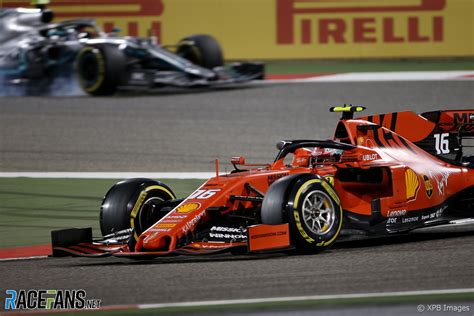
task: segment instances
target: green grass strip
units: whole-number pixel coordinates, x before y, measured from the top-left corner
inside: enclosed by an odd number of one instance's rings
[[[50,230],[74,227],[92,227],[95,236],[100,236],[99,221],[99,212],[101,203],[105,194],[112,185],[119,181],[119,179],[43,179],[21,178],[0,178],[0,248],[50,243]],[[204,180],[193,179],[189,180],[177,179],[165,179],[164,183],[170,186],[178,197],[185,197],[200,185]]]

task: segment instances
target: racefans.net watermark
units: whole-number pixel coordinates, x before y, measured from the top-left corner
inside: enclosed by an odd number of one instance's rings
[[[50,290],[37,290],[32,289],[28,290],[6,290],[5,306],[5,310],[54,310],[77,309],[99,309],[101,304],[101,299],[88,299],[85,290],[80,289],[76,290],[66,289],[68,290],[60,290],[56,289]]]
[[[471,307],[470,305],[448,304],[420,304],[417,307],[417,311],[420,313],[441,312],[446,313],[466,313],[472,311]]]

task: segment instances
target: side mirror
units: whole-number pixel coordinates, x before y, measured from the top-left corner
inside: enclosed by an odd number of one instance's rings
[[[231,163],[234,165],[245,165],[245,157],[243,156],[235,156],[237,157],[232,157],[231,159]]]

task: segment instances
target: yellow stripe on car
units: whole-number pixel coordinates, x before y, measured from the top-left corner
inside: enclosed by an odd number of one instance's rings
[[[302,185],[297,192],[296,197],[295,195],[294,208],[296,209],[297,207],[299,198],[302,193],[310,184],[317,183],[321,183],[321,180],[319,179],[313,179],[309,180]]]
[[[91,47],[84,47],[79,53],[77,59],[79,60],[81,56],[88,52],[91,52],[97,59],[99,72],[97,81],[91,86],[86,88],[84,79],[79,76],[78,77],[83,86],[86,91],[86,92],[91,93],[96,91],[102,84],[105,79],[105,62],[103,57],[99,50],[99,49]]]
[[[153,185],[153,186],[146,187],[140,194],[131,212],[130,217],[130,224],[132,229],[136,228],[134,227],[134,221],[141,207],[149,192],[153,190],[160,190],[168,194],[171,198],[171,199],[175,199],[175,196],[166,188],[162,186],[157,185]],[[134,237],[137,241],[138,240],[138,236],[135,231],[134,233]]]
[[[328,193],[333,198],[337,205],[335,207],[339,209],[340,216],[339,225],[335,234],[330,240],[321,242],[315,245],[320,246],[326,246],[331,244],[337,238],[342,227],[342,207],[340,203],[340,200],[337,195],[333,188],[325,181],[321,181],[320,179],[312,179],[305,182],[298,190],[295,197],[294,206],[294,216],[297,228],[301,235],[310,243],[315,240],[309,237],[302,227],[297,209],[299,198],[304,191],[306,190],[309,185],[316,183],[320,183]]]
[[[335,112],[360,112],[364,110],[365,108],[361,106],[336,106],[330,109],[332,110],[330,111]]]
[[[336,193],[330,185],[326,182],[322,182],[322,185],[334,200],[339,204],[340,204],[340,200],[337,195]]]
[[[296,210],[294,210],[294,217],[296,224],[298,230],[305,240],[309,242],[310,243],[314,242],[315,240],[309,236],[303,228],[300,220],[298,211]]]
[[[323,243],[323,246],[325,246],[329,245],[334,242],[336,238],[337,238],[342,227],[342,208],[340,204],[338,204],[340,215],[339,225],[336,232],[333,237],[329,240]]]

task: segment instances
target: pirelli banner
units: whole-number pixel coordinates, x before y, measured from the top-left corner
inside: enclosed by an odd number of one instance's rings
[[[205,33],[215,36],[223,46],[227,59],[292,59],[398,57],[431,57],[474,56],[474,0],[53,0],[49,7],[57,12],[58,19],[89,17],[95,18],[106,31],[110,31],[115,27],[121,28],[123,34],[146,36],[150,34],[158,35],[162,44],[173,44],[187,35]],[[29,1],[0,0],[0,4],[6,7],[29,5]]]

